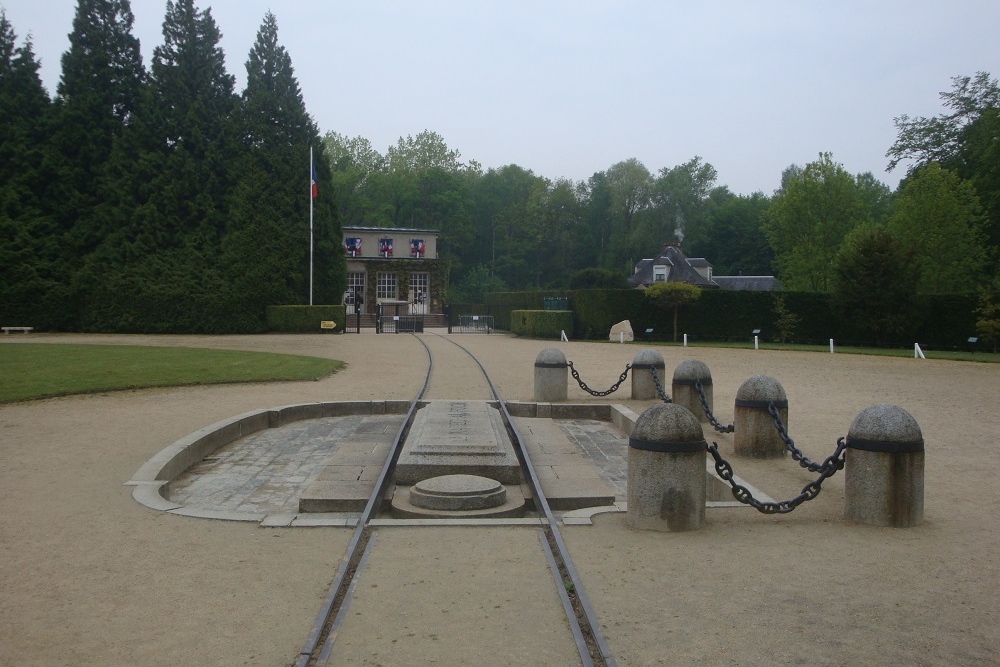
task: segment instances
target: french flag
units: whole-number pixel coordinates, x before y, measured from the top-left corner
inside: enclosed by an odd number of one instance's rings
[[[316,199],[318,195],[318,190],[316,174],[315,165],[311,160],[311,195],[312,199]]]

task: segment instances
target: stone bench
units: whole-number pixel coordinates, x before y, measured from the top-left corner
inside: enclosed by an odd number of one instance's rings
[[[13,331],[20,331],[26,334],[32,331],[34,327],[14,326],[6,326],[0,327],[4,332],[5,334],[9,334]]]

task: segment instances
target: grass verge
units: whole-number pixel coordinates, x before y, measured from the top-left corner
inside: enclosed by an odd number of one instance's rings
[[[53,344],[0,344],[0,403],[75,394],[140,388],[229,383],[306,380],[320,378],[343,367],[343,361],[284,354],[209,349],[100,345]]]
[[[938,350],[931,348],[921,348],[927,359],[933,359],[957,361],[969,361],[987,363],[1000,363],[1000,353],[947,350]],[[914,357],[914,348],[884,348],[839,346],[835,346],[835,354],[851,354],[900,357]],[[789,343],[762,343],[758,344],[760,350],[800,351],[830,353],[829,345],[816,345]],[[694,343],[689,342],[687,348],[708,347],[715,348],[754,349],[754,342],[718,342],[707,341]],[[683,343],[677,343],[666,341],[650,341],[636,340],[633,344],[652,346],[681,347]]]

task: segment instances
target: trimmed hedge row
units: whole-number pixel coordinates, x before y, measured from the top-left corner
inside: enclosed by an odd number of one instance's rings
[[[510,318],[511,322],[509,330],[519,336],[546,339],[552,338],[560,339],[563,331],[573,331],[573,312],[568,310],[516,310],[511,312]]]
[[[680,308],[678,319],[678,337],[685,333],[694,340],[719,341],[753,340],[752,330],[761,329],[761,341],[780,341],[776,300],[782,298],[786,310],[796,316],[797,321],[786,338],[787,342],[813,343],[822,344],[832,338],[842,344],[875,345],[854,323],[839,321],[831,307],[829,293],[757,292],[714,290],[704,292],[698,301]],[[660,340],[672,339],[674,312],[655,308],[639,290],[594,290],[489,293],[485,297],[487,314],[493,315],[496,329],[514,331],[511,314],[515,311],[541,311],[544,297],[565,296],[569,298],[574,338],[598,340],[605,339],[614,323],[629,319],[638,339],[643,338],[648,328],[653,330],[651,337]],[[891,343],[906,347],[914,343],[941,348],[961,348],[975,332],[975,311],[979,299],[974,294],[926,295],[919,297],[918,326]]]
[[[286,305],[284,306],[268,306],[266,310],[266,318],[268,330],[272,332],[291,333],[318,333],[329,330],[321,328],[321,321],[332,321],[336,323],[336,327],[331,331],[339,333],[343,331],[346,315],[345,306],[341,305]]]

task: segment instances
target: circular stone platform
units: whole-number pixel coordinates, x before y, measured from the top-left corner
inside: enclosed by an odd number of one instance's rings
[[[451,474],[424,479],[409,487],[397,486],[392,501],[392,513],[394,517],[441,518],[469,518],[522,516],[525,510],[526,501],[519,487],[507,487],[496,480],[476,475],[462,474]]]
[[[480,476],[465,474],[452,474],[427,479],[414,484],[410,490],[410,502],[419,508],[439,510],[478,510],[496,507],[505,503],[507,496],[505,487],[495,480]]]

